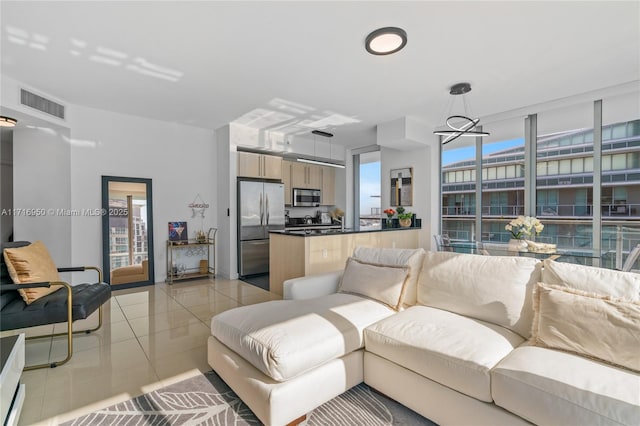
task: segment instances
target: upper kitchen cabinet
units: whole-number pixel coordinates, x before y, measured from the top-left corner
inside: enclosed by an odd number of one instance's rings
[[[284,160],[282,162],[281,174],[282,172],[282,183],[284,184],[285,196],[284,194],[285,205],[292,205],[292,195],[291,174],[292,166],[293,162]]]
[[[335,190],[336,180],[335,169],[332,167],[328,167],[324,166],[321,167],[322,171],[322,191],[321,195],[322,199],[321,204],[324,205],[335,205]]]
[[[291,164],[291,187],[294,188],[317,189],[322,189],[322,167],[303,163],[293,162]]]
[[[242,152],[238,151],[238,177],[246,177],[282,180],[282,158],[277,156],[247,152]]]

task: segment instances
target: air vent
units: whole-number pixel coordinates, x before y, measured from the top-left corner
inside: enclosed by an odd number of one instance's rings
[[[25,105],[38,110],[45,113],[56,117],[64,120],[65,116],[65,107],[62,105],[30,92],[24,89],[21,89],[21,104]]]

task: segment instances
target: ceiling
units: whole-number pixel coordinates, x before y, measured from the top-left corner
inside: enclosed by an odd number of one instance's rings
[[[214,129],[232,121],[287,135],[306,134],[313,128],[328,129],[336,135],[333,142],[351,147],[374,144],[376,125],[410,115],[431,126],[442,124],[449,100],[448,87],[463,80],[472,83],[473,91],[467,95],[473,114],[481,117],[638,80],[640,76],[640,3],[635,1],[543,2],[459,2],[287,1],[281,2],[207,1],[17,2],[1,1],[1,72],[63,102]],[[365,51],[364,40],[368,33],[383,26],[399,26],[408,33],[408,44],[401,52],[388,56],[372,56]]]

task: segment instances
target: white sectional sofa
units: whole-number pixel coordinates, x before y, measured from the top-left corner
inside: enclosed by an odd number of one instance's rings
[[[438,424],[481,425],[546,424],[579,425],[640,425],[640,359],[640,313],[640,275],[521,257],[498,257],[406,250],[357,248],[353,256],[364,262],[363,271],[348,264],[343,276],[340,272],[289,280],[284,287],[285,300],[238,308],[214,317],[209,342],[209,363],[265,424],[287,424],[362,381]],[[390,283],[398,265],[405,265],[404,306],[398,310],[388,306],[396,288],[376,288],[375,267],[389,274]],[[570,333],[584,325],[588,330],[583,341]],[[592,351],[603,360],[574,353]],[[373,283],[368,287],[356,282],[364,276]],[[594,325],[584,324],[594,311]],[[539,286],[538,281],[552,286]],[[566,350],[548,348],[553,345]],[[371,286],[380,294],[371,293]]]

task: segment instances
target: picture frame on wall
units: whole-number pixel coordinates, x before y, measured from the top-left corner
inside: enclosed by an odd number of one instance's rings
[[[412,172],[412,168],[393,169],[390,172],[390,206],[412,206],[413,202],[413,198]]]
[[[169,241],[183,242],[187,242],[188,240],[187,222],[179,221],[174,222],[169,222],[168,227]]]

